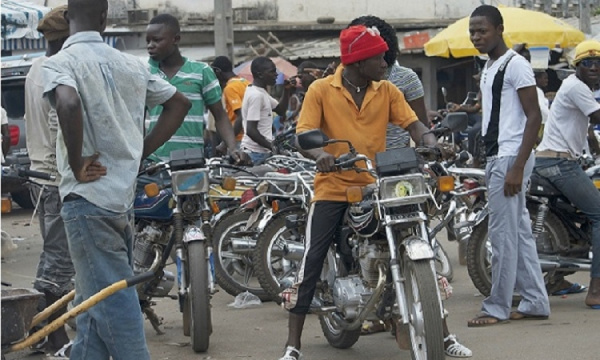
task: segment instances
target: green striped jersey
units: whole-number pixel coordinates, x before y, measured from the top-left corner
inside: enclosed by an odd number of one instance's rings
[[[202,62],[192,61],[184,57],[184,64],[170,80],[163,71],[159,69],[159,62],[149,59],[150,72],[159,76],[174,86],[191,101],[192,106],[185,118],[183,123],[173,136],[150,156],[150,159],[155,161],[168,160],[171,151],[181,149],[198,147],[203,148],[204,116],[206,105],[211,105],[221,101],[222,92],[215,74],[209,65]],[[162,111],[162,105],[149,109],[148,115],[149,119],[149,131],[154,127]]]

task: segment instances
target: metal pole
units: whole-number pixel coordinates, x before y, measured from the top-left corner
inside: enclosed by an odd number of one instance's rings
[[[579,15],[580,13],[579,22],[580,30],[586,34],[591,35],[591,28],[590,11],[589,0],[579,0]]]
[[[226,56],[235,64],[233,48],[234,41],[232,0],[214,0],[214,23],[215,45],[215,56]]]

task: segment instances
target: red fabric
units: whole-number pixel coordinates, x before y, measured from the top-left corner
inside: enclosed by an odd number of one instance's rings
[[[374,27],[372,28],[368,28],[363,25],[356,25],[343,30],[340,35],[340,42],[341,60],[344,65],[350,64],[367,59],[376,55],[384,53],[388,50],[388,45],[380,35],[378,30]]]

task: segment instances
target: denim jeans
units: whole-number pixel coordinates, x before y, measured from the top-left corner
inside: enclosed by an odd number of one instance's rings
[[[100,208],[80,197],[80,199],[65,202],[61,212],[65,225],[72,259],[76,272],[75,281],[76,295],[76,304],[87,299],[102,289],[116,282],[132,276],[133,218],[132,211],[117,213]],[[70,356],[70,360],[108,360],[111,355],[113,360],[150,360],[145,338],[143,319],[135,286],[120,291],[101,301],[86,312],[77,316],[77,332]]]
[[[41,233],[43,240],[43,247],[38,265],[34,287],[37,290],[41,292],[47,291],[59,297],[61,297],[73,288],[73,279],[75,272],[71,259],[64,224],[60,214],[62,204],[57,186],[30,184],[30,191],[31,197],[34,204],[39,203],[37,207]]]
[[[592,226],[592,245],[593,257],[591,273],[591,277],[596,278],[600,278],[600,192],[578,163],[572,160],[551,158],[537,158],[536,161],[535,171],[540,175],[548,179],[573,205],[587,216],[591,220]]]
[[[269,152],[264,153],[248,151],[248,155],[249,155],[252,161],[254,166],[262,164],[267,158],[271,157],[272,154]]]

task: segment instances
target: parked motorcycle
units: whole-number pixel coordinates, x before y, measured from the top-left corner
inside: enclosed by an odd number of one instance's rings
[[[153,297],[172,297],[168,294],[173,286],[175,276],[165,270],[174,248],[178,265],[178,296],[171,298],[179,299],[183,317],[183,335],[190,336],[192,349],[196,352],[207,352],[212,328],[210,298],[215,290],[210,261],[212,250],[210,223],[212,212],[208,201],[209,183],[209,170],[200,152],[195,149],[172,151],[170,163],[155,165],[155,169],[170,171],[170,182],[160,185],[152,183],[145,185],[146,195],[136,199],[135,212],[137,227],[134,250],[134,263],[136,272],[151,270],[158,274],[153,280],[138,286],[138,292],[144,313],[148,316],[154,328],[159,331],[160,320],[151,309]]]
[[[527,195],[527,206],[530,216],[540,264],[543,272],[546,273],[545,278],[549,293],[557,291],[563,277],[578,271],[591,271],[591,260],[589,256],[591,241],[591,224],[587,217],[580,212],[546,179],[533,171]],[[488,296],[491,290],[491,269],[492,249],[488,236],[487,207],[478,214],[468,245],[467,254],[468,272],[475,286],[483,295]],[[594,181],[600,191],[600,164],[587,169],[586,172]]]
[[[362,322],[366,320],[393,321],[397,327],[397,341],[402,344],[402,330],[408,330],[412,357],[416,359],[445,359],[442,323],[443,311],[434,264],[434,238],[429,238],[428,219],[423,208],[432,194],[421,171],[416,149],[411,148],[397,149],[377,154],[375,168],[371,159],[359,153],[349,143],[349,152],[336,160],[337,167],[342,171],[355,171],[368,172],[376,182],[363,188],[353,186],[346,191],[349,205],[339,237],[332,245],[326,257],[321,280],[317,285],[315,298],[320,307],[311,310],[318,314],[323,332],[330,345],[339,348],[349,348],[359,339]],[[305,149],[318,148],[334,142],[349,142],[343,140],[329,139],[319,130],[311,130],[298,135],[299,144]],[[460,130],[461,124],[453,122],[454,117],[449,115],[443,127],[447,129]],[[431,156],[436,153],[428,148],[417,148],[421,154]],[[445,178],[441,186],[454,186],[453,178]],[[356,162],[365,162],[366,168],[356,166]]]

